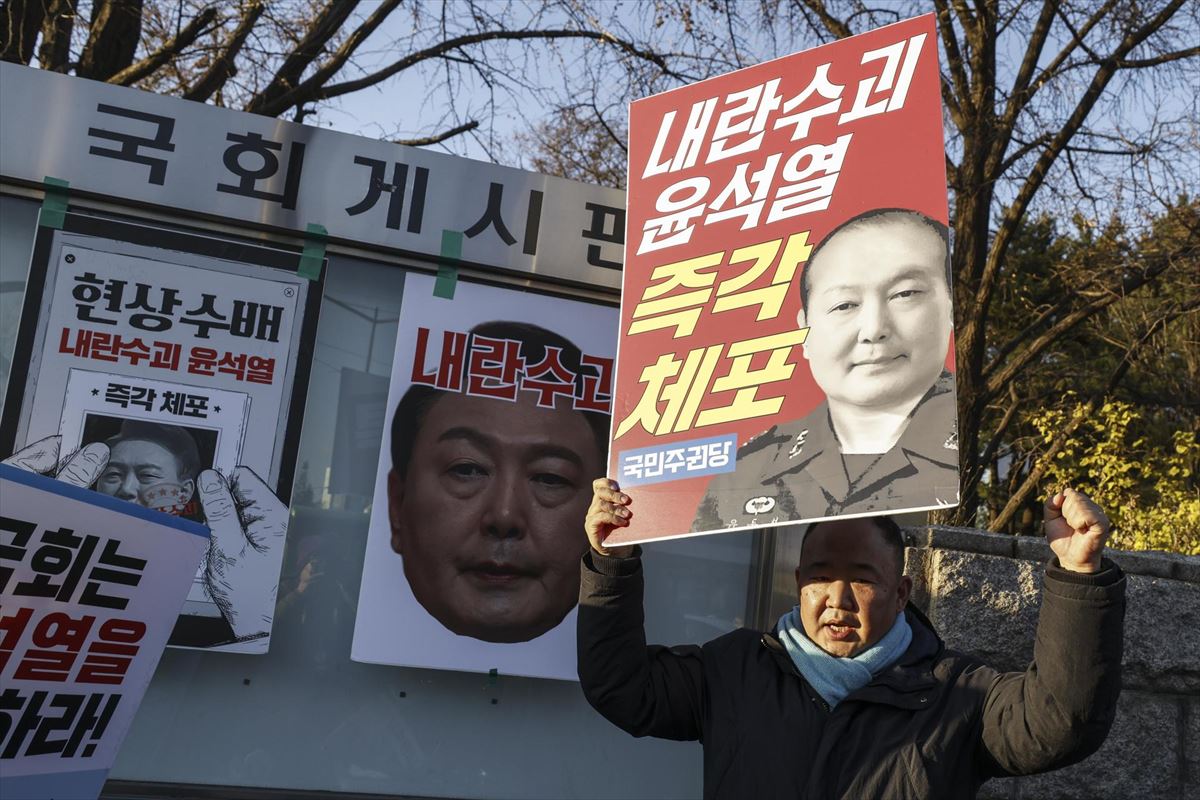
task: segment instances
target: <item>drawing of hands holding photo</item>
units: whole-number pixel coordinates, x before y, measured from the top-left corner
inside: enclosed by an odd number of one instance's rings
[[[71,485],[87,489],[95,482],[106,467],[109,460],[109,447],[102,443],[92,443],[71,454],[60,463],[59,459],[61,439],[59,435],[52,435],[32,443],[4,459],[1,463],[60,480]]]
[[[238,465],[228,477],[212,469],[201,471],[196,480],[199,497],[211,538],[205,564],[204,581],[209,594],[229,624],[237,641],[247,641],[268,635],[273,615],[277,576],[270,572],[277,559],[274,550],[283,544],[288,524],[288,509],[252,469]],[[92,487],[105,471],[110,459],[110,448],[104,443],[92,443],[60,459],[61,437],[55,435],[38,440],[13,454],[2,463],[51,477],[82,488]]]
[[[282,547],[287,532],[288,510],[256,473],[248,467],[238,465],[227,478],[214,470],[203,470],[197,480],[200,500],[211,535],[205,579],[208,592],[231,626],[238,642],[268,635],[273,618],[278,575],[267,572],[277,565],[276,547]]]

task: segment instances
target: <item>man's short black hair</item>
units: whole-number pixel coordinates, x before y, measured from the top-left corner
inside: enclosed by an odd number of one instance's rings
[[[881,535],[884,542],[893,556],[896,565],[894,574],[897,579],[903,575],[905,559],[905,546],[903,533],[899,525],[890,515],[878,515],[861,518],[872,523]],[[820,526],[822,522],[814,522],[807,527],[804,534],[806,541],[810,534]]]
[[[810,272],[821,250],[839,234],[862,227],[885,224],[900,221],[906,221],[923,225],[936,233],[942,242],[945,250],[945,271],[946,283],[948,291],[953,287],[949,231],[948,226],[918,211],[900,208],[878,208],[861,213],[843,222],[826,235],[810,254],[801,275],[800,286],[800,293],[802,308],[807,314],[810,285]]]
[[[195,480],[201,468],[199,452],[195,439],[183,427],[141,420],[124,420],[118,433],[104,442],[111,449],[124,441],[147,441],[161,446],[176,458],[178,476],[184,480]]]
[[[533,324],[513,321],[491,321],[478,324],[469,331],[471,336],[477,335],[491,338],[521,341],[520,354],[526,363],[535,364],[543,360],[547,347],[560,348],[560,362],[577,376],[577,381],[582,381],[584,374],[595,374],[595,367],[581,365],[582,351],[573,342],[557,333]],[[456,393],[421,384],[415,384],[407,390],[398,405],[391,424],[391,446],[392,468],[402,479],[406,475],[418,431],[428,413],[437,400]],[[593,434],[602,463],[606,463],[610,415],[597,412],[579,411],[587,422]]]

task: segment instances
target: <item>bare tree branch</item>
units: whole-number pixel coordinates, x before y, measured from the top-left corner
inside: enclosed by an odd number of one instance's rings
[[[1153,321],[1126,351],[1104,387],[1095,393],[1054,438],[1049,446],[1036,461],[1035,465],[1020,485],[1011,494],[1004,508],[989,525],[990,530],[1003,530],[1033,493],[1053,460],[1083,423],[1089,419],[1094,410],[1104,398],[1111,394],[1127,373],[1144,345],[1155,335],[1165,328],[1171,321],[1200,307],[1200,300],[1183,306]]]
[[[1012,423],[1016,420],[1018,410],[1023,406],[1017,394],[1015,385],[1009,385],[1009,401],[1001,420],[993,431],[988,443],[983,452],[975,462],[974,469],[968,471],[963,477],[962,495],[972,495],[976,492],[986,466],[991,463],[1001,445],[1006,441],[1005,435]]]
[[[178,35],[166,42],[153,53],[110,76],[106,81],[114,84],[128,86],[150,75],[193,44],[197,38],[205,33],[216,18],[218,13],[216,6],[208,6],[179,31]]]
[[[1060,71],[1073,53],[1082,45],[1083,40],[1097,25],[1111,14],[1116,4],[1116,0],[1106,0],[1077,31],[1063,15],[1059,13],[1059,18],[1072,33],[1072,38],[1060,50],[1052,62],[1039,72],[1038,77],[1031,82],[1026,93],[1025,103],[1027,104],[1039,90],[1060,74]]]
[[[1007,363],[986,382],[983,389],[985,398],[990,401],[1034,360],[1066,333],[1087,319],[1151,282],[1170,266],[1165,262],[1145,271],[1127,276],[1116,291],[1101,296],[1066,315],[1016,352]]]
[[[1118,68],[1145,68],[1194,57],[1200,54],[1200,45],[1189,49],[1162,54],[1153,58],[1141,59],[1122,59],[1117,62]]]
[[[952,86],[943,85],[942,92],[943,102],[950,111],[953,122],[960,131],[967,126],[967,115],[974,115],[974,109],[969,106],[969,79],[965,71],[961,54],[946,0],[934,0],[939,20],[938,29],[947,54],[948,66],[952,79]]]
[[[828,31],[839,39],[849,37],[854,34],[846,23],[832,15],[828,10],[823,0],[804,0],[804,5],[816,13],[821,22]]]
[[[1027,325],[1005,342],[997,347],[991,359],[982,371],[982,377],[987,378],[995,372],[1005,361],[1007,357],[1023,343],[1028,341],[1030,336],[1044,325],[1046,321],[1060,314],[1075,301],[1074,293],[1065,293],[1058,301],[1045,309]]]
[[[1049,34],[1058,4],[1057,0],[1043,0],[1042,9],[1029,36],[1025,52],[1012,84],[1004,110],[999,119],[998,129],[993,141],[987,161],[994,168],[1003,158],[1020,114],[1024,109],[1029,98],[1029,86],[1036,69]]]
[[[453,137],[477,129],[480,124],[478,120],[470,120],[470,121],[432,136],[413,139],[398,139],[393,141],[397,144],[412,146],[426,146],[440,143]]]
[[[236,71],[235,62],[238,55],[259,19],[266,10],[267,6],[263,0],[250,0],[243,8],[239,24],[230,37],[223,50],[213,61],[209,69],[182,95],[185,99],[203,102],[219,91]]]
[[[518,40],[589,39],[609,44],[658,66],[665,75],[684,77],[672,70],[660,54],[641,49],[631,43],[601,32],[573,29],[557,29],[553,30],[523,30],[519,31],[501,30],[486,31],[454,37],[422,50],[412,53],[384,68],[361,78],[319,88],[313,94],[312,100],[328,99],[363,89],[376,84],[422,62],[438,58],[466,46],[491,41]]]
[[[277,88],[273,91],[271,87],[252,98],[245,110],[269,116],[276,116],[288,108],[308,101],[307,96],[314,94],[315,90],[324,85],[342,68],[358,48],[400,4],[401,0],[386,0],[380,4],[366,21],[352,32],[333,55],[327,60],[309,77],[293,87],[284,87],[278,75],[272,85]]]
[[[244,110],[264,114],[259,108],[274,105],[274,101],[293,90],[300,82],[304,71],[320,56],[328,42],[336,36],[344,23],[358,6],[359,0],[328,0],[324,6],[312,19],[302,39],[296,43],[273,76],[269,84],[254,97]],[[288,108],[306,102],[304,97],[295,102],[286,104],[267,116],[275,116]]]
[[[996,174],[1002,175],[1007,173],[1009,169],[1022,158],[1031,152],[1045,146],[1053,139],[1054,133],[1051,131],[1046,131],[1034,139],[1027,142],[1020,143],[1020,146],[1009,155],[996,169]]]
[[[978,305],[984,308],[989,306],[1001,263],[1014,234],[1031,201],[1045,180],[1051,166],[1061,154],[1066,145],[1077,132],[1117,71],[1116,63],[1160,28],[1182,5],[1185,0],[1172,0],[1157,15],[1138,28],[1127,33],[1111,55],[1106,58],[1094,75],[1088,87],[1068,118],[1044,150],[1003,216],[999,227],[993,239],[977,289]]]

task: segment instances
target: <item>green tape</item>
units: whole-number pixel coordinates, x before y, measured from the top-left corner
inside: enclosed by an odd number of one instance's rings
[[[61,179],[46,176],[43,181],[44,197],[39,218],[39,225],[61,230],[64,224],[68,206],[69,188],[69,183]]]
[[[498,668],[493,668],[489,670],[489,686],[495,686],[498,682]]]
[[[327,231],[322,225],[310,223],[306,229],[306,239],[297,271],[299,275],[310,280],[315,280],[319,279],[323,262],[325,257]]]
[[[439,267],[433,293],[435,297],[446,299],[453,299],[458,276],[457,266],[453,263],[442,263]],[[447,262],[451,260],[455,262],[461,261],[463,241],[463,233],[443,229],[440,256],[443,262]]]

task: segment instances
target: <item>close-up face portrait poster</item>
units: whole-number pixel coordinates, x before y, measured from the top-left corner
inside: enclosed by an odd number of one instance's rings
[[[617,311],[611,307],[458,281],[451,300],[435,295],[435,279],[417,274],[406,276],[352,650],[355,661],[575,680],[574,611],[578,596],[579,560],[588,545],[581,523],[591,499],[591,481],[605,472]]]
[[[618,544],[852,516],[950,507],[959,501],[948,214],[935,16],[927,15],[634,102],[630,114],[628,222],[609,472],[636,501],[634,520],[611,537]]]

